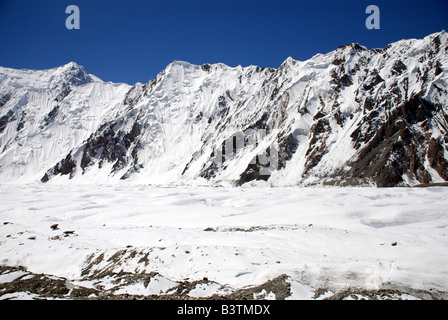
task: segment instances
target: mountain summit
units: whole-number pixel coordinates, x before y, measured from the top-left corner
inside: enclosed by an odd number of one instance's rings
[[[380,49],[370,49],[355,43],[342,46],[326,54],[318,54],[305,62],[289,58],[277,69],[256,67],[230,67],[223,64],[194,65],[187,62],[175,61],[148,83],[134,85],[107,83],[95,77],[73,62],[58,68],[39,71],[0,68],[0,181],[59,183],[69,182],[98,183],[124,180],[136,183],[167,184],[184,184],[203,183],[240,185],[260,180],[270,185],[373,185],[384,187],[448,181],[448,34],[443,31],[420,39],[401,40]]]

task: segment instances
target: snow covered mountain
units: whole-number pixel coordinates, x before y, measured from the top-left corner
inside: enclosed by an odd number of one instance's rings
[[[145,84],[138,83],[132,86],[101,81],[73,62],[58,68],[40,71],[18,70],[0,67],[0,179],[4,182],[31,182],[58,183],[67,182],[94,183],[128,181],[135,183],[166,184],[227,184],[238,185],[259,180],[266,181],[268,185],[360,185],[395,186],[448,181],[448,34],[444,31],[420,39],[402,40],[380,49],[368,49],[356,43],[342,46],[327,54],[318,54],[305,62],[289,58],[277,69],[250,67],[230,67],[223,64],[194,65],[186,62],[174,61],[154,79]]]

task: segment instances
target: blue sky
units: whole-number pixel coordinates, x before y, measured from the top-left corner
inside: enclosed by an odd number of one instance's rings
[[[85,0],[0,0],[0,65],[4,67],[42,69],[59,66],[71,61],[75,61],[103,80],[133,84],[137,82],[147,82],[174,60],[182,60],[197,64],[221,62],[231,66],[257,65],[276,68],[289,56],[299,60],[305,60],[316,54],[329,52],[344,44],[357,42],[370,48],[383,47],[389,43],[406,38],[420,38],[443,29],[448,30],[448,0],[403,1],[399,0],[323,0],[317,1],[280,0],[270,1],[256,0]],[[364,12],[369,4],[377,5],[380,10],[380,30],[369,30],[364,26],[368,15]],[[80,30],[68,30],[64,24],[69,15],[64,12],[69,4],[77,5],[80,10]]]

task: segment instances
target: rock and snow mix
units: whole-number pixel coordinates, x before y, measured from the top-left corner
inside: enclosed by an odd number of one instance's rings
[[[433,185],[448,182],[448,34],[444,31],[420,39],[402,40],[381,49],[369,49],[353,43],[302,62],[289,58],[277,69],[206,64],[201,66],[175,61],[148,83],[131,85],[104,82],[74,63],[47,70],[15,70],[0,66],[0,298],[123,298],[128,297],[274,299],[447,298],[448,189]],[[421,184],[433,184],[432,188],[406,188]],[[402,187],[381,189],[375,187]]]
[[[225,183],[239,185],[256,180],[266,180],[274,186],[322,184],[331,185],[364,185],[391,186],[444,182],[448,180],[447,132],[448,124],[448,34],[444,31],[420,39],[402,40],[380,49],[368,49],[358,44],[346,45],[326,54],[318,54],[305,62],[289,58],[277,69],[254,67],[230,67],[223,64],[197,65],[176,61],[146,84],[127,85],[103,82],[73,62],[61,67],[42,71],[18,70],[0,67],[0,179],[4,182],[84,182],[107,183],[125,180],[144,184],[191,183]]]

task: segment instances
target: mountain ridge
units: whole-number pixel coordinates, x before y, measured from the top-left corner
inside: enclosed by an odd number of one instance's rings
[[[122,181],[156,184],[221,184],[240,185],[260,181],[271,186],[294,185],[374,185],[382,187],[448,182],[448,126],[447,95],[448,39],[445,30],[420,39],[400,40],[381,49],[369,49],[357,43],[348,44],[326,54],[317,54],[304,62],[288,57],[277,69],[254,66],[229,67],[222,63],[197,65],[182,61],[173,61],[153,79],[144,84],[127,85],[101,81],[74,62],[56,68],[39,71],[0,68],[0,179],[7,182],[106,183]]]

